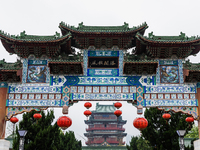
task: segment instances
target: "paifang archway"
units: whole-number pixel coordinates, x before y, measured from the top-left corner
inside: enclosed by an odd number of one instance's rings
[[[3,128],[5,120],[9,120],[13,116],[17,114],[34,110],[38,111],[50,107],[63,107],[63,111],[67,112],[68,107],[72,105],[74,101],[99,101],[103,100],[122,101],[128,101],[137,107],[137,113],[142,115],[144,107],[157,107],[163,110],[172,110],[176,112],[180,111],[191,115],[198,121],[198,100],[200,100],[199,87],[200,76],[199,65],[184,60],[189,56],[198,53],[200,49],[200,38],[186,37],[183,32],[178,36],[156,36],[150,33],[148,37],[143,35],[148,25],[145,23],[137,27],[130,28],[126,22],[121,26],[86,26],[80,23],[78,27],[70,26],[62,22],[59,24],[62,34],[57,33],[52,36],[38,36],[28,35],[24,32],[20,32],[20,36],[9,35],[0,30],[0,37],[3,45],[8,52],[12,54],[17,54],[21,59],[14,63],[6,63],[4,59],[0,61],[0,74],[1,86],[0,91],[1,107],[6,109],[0,109],[0,135],[3,135]],[[75,53],[75,48],[80,49],[80,53]],[[127,52],[128,49],[133,49],[132,53]]]

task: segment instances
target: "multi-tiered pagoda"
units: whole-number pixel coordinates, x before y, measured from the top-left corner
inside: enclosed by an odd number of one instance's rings
[[[89,146],[102,146],[109,145],[113,146],[124,145],[123,138],[128,134],[124,133],[125,129],[123,127],[124,124],[126,124],[126,120],[122,120],[122,117],[116,117],[114,113],[114,111],[117,109],[113,106],[115,105],[99,105],[99,103],[97,103],[95,111],[92,111],[92,115],[89,118],[89,120],[85,120],[85,122],[88,126],[88,129],[86,129],[87,133],[83,134],[88,138],[88,141],[85,143]]]

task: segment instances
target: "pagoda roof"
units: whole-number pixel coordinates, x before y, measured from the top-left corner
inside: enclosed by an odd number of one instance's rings
[[[140,40],[145,42],[152,43],[158,43],[173,44],[178,44],[193,43],[199,43],[200,41],[200,37],[197,36],[196,38],[195,36],[189,37],[185,36],[185,33],[180,32],[180,35],[178,36],[157,36],[153,35],[153,32],[149,33],[148,37],[146,36],[144,36],[139,33],[137,33],[136,37]]]
[[[20,35],[16,35],[18,36],[8,34],[0,30],[0,38],[2,42],[3,45],[8,52],[9,53],[13,54],[17,54],[19,57],[23,57],[27,58],[30,54],[33,54],[37,56],[35,57],[39,57],[44,54],[50,57],[55,57],[53,56],[59,55],[60,51],[64,51],[67,53],[72,53],[68,43],[66,42],[71,38],[71,34],[69,33],[63,36],[60,36],[60,34],[56,32],[56,34],[51,36],[46,36],[28,35],[24,32],[26,31],[21,32]],[[46,46],[49,49],[45,49]],[[50,44],[52,47],[49,48]]]
[[[18,62],[12,63],[5,62],[5,59],[2,60],[0,60],[0,71],[16,71],[22,68],[22,62],[19,60],[16,61]]]
[[[71,37],[71,34],[70,33],[66,34],[68,35],[60,36],[60,33],[55,32],[57,33],[54,35],[45,36],[31,35],[27,35],[25,31],[21,32],[20,35],[11,35],[7,33],[3,32],[5,31],[0,30],[0,38],[2,39],[11,41],[16,42],[22,42],[27,43],[25,42],[31,43],[29,42],[36,43],[41,43],[56,42],[61,41],[63,40]]]
[[[114,106],[114,104],[110,105],[101,105],[98,103],[96,103],[96,110],[91,112],[102,113],[113,113],[116,109]]]
[[[104,33],[115,33],[120,34],[136,32],[143,30],[144,30],[148,27],[146,23],[146,22],[136,27],[134,26],[131,28],[130,29],[128,23],[124,22],[124,25],[120,26],[89,26],[83,25],[83,22],[79,23],[79,26],[77,27],[71,26],[63,22],[61,22],[59,26],[61,30],[65,30],[76,33],[95,33],[97,34],[102,33],[106,34]]]
[[[22,64],[20,60],[16,60],[18,61],[14,63],[9,63],[5,62],[5,59],[1,60],[0,61],[0,81],[18,82],[20,82],[21,78],[22,66]]]
[[[192,72],[196,71],[194,72],[199,71],[200,71],[200,63],[192,63],[188,61],[190,60],[186,61],[183,65],[184,69],[186,69]]]

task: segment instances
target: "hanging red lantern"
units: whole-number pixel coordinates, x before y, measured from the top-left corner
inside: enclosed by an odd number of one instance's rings
[[[185,121],[189,123],[194,122],[194,118],[192,117],[188,117],[184,120],[187,120]]]
[[[93,105],[89,102],[87,102],[83,105],[88,109]]]
[[[85,112],[84,110],[84,115],[88,117],[89,116],[93,113],[92,112],[88,110],[86,110]]]
[[[39,119],[43,116],[41,114],[37,113],[36,113],[32,116],[37,120]]]
[[[117,110],[113,113],[118,117],[123,113],[119,110]]]
[[[14,117],[13,117],[9,120],[14,124],[18,122],[18,118]]]
[[[72,121],[69,117],[65,116],[60,117],[57,121],[57,125],[63,129],[64,130],[71,126],[72,125]]]
[[[168,113],[166,113],[162,115],[163,118],[167,120],[167,119],[171,118],[171,115]]]
[[[147,127],[148,126],[148,122],[145,118],[139,117],[141,118],[136,118],[133,122],[134,127],[140,130],[141,131]]]
[[[123,106],[122,105],[120,102],[119,102],[117,102],[113,105],[118,109]]]

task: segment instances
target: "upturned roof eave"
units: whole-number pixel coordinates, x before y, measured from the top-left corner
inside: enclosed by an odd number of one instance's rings
[[[147,45],[148,44],[171,44],[169,45],[176,44],[191,44],[200,45],[200,38],[193,39],[183,40],[153,40],[152,38],[148,38],[144,36],[137,32],[136,37],[138,40]]]
[[[62,32],[62,30],[74,33],[85,34],[127,34],[141,32],[143,34],[145,33],[141,31],[145,31],[148,27],[149,26],[145,23],[142,25],[133,29],[134,28],[129,28],[129,30],[116,30],[118,29],[111,31],[113,30],[105,30],[105,32],[102,28],[102,30],[96,30],[90,31],[92,30],[88,30],[76,29],[78,28],[73,29],[67,26],[60,23],[59,27],[61,30]],[[101,27],[104,28],[104,26]]]
[[[54,43],[69,39],[72,37],[70,33],[67,34],[63,36],[59,37],[56,38],[56,37],[50,39],[50,38],[45,39],[45,38],[38,39],[40,38],[34,39],[35,38],[26,39],[13,37],[8,34],[4,34],[1,30],[0,33],[0,39],[3,40],[4,40],[11,43],[15,42],[16,43],[30,43],[28,44],[33,43]],[[41,36],[44,37],[46,36]]]

